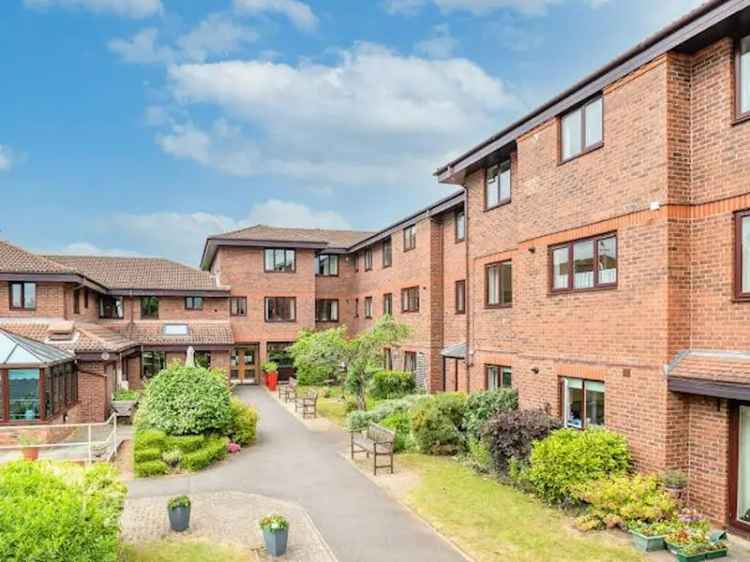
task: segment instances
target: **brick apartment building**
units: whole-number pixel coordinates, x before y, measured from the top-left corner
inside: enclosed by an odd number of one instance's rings
[[[641,470],[683,469],[689,476],[689,501],[718,521],[750,532],[750,178],[750,27],[750,0],[712,0],[435,172],[439,182],[461,186],[458,192],[378,232],[315,230],[256,226],[207,238],[199,271],[164,260],[38,256],[9,245],[0,245],[0,304],[0,330],[75,353],[79,376],[77,386],[61,384],[64,399],[85,419],[102,418],[117,377],[136,386],[172,357],[182,357],[191,344],[202,361],[226,370],[235,383],[258,383],[262,361],[276,359],[287,377],[291,366],[284,351],[300,330],[345,325],[354,334],[387,312],[413,328],[408,342],[385,353],[385,365],[412,371],[429,391],[471,391],[502,386],[517,387],[522,407],[542,407],[576,428],[603,425],[628,437]],[[13,395],[9,370],[0,367],[3,396]],[[42,377],[38,393],[55,392],[59,385]],[[9,422],[23,418],[12,417],[5,398],[1,420]]]

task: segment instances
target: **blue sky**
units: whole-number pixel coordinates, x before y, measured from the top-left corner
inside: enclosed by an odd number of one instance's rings
[[[453,191],[434,182],[433,170],[700,3],[694,0],[237,0],[4,0],[0,22],[0,75],[5,77],[0,93],[0,189],[4,193],[0,237],[39,252],[161,255],[196,265],[206,235],[257,223],[287,226],[377,229]]]

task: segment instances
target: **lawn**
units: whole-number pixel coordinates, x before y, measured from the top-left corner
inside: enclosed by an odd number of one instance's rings
[[[478,562],[588,562],[639,562],[646,560],[631,547],[621,544],[605,533],[583,535],[572,528],[570,519],[557,510],[547,508],[535,499],[490,478],[483,477],[451,459],[412,454],[398,455],[396,462],[420,475],[420,483],[405,496],[405,502],[442,533],[450,538]]]
[[[237,549],[205,542],[181,540],[164,540],[136,546],[130,545],[124,545],[120,558],[120,562],[249,562],[257,560],[254,554]]]
[[[340,386],[308,386],[303,389],[308,390],[314,389],[319,392],[318,405],[318,414],[324,417],[339,426],[344,428],[347,414],[346,408],[347,404],[344,395],[344,389]],[[369,410],[380,401],[367,396],[367,406]]]

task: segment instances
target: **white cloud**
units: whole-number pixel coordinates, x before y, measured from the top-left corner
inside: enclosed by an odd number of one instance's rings
[[[559,4],[566,0],[385,0],[385,8],[387,12],[392,14],[413,15],[428,3],[434,3],[442,12],[466,11],[476,15],[483,14],[506,8],[530,15],[536,15],[545,13],[547,6],[555,4]],[[575,0],[582,1],[597,9],[611,0]]]
[[[414,15],[420,10],[425,3],[425,0],[385,0],[384,5],[387,12],[391,14]]]
[[[225,56],[237,51],[247,44],[257,41],[258,35],[254,30],[246,26],[236,24],[223,14],[212,14],[207,17],[193,29],[177,38],[173,46],[159,43],[159,31],[155,28],[146,28],[127,38],[116,38],[109,41],[108,46],[110,50],[119,55],[124,62],[138,64],[171,64],[181,62],[202,62],[217,56]]]
[[[284,15],[297,27],[302,30],[311,31],[317,28],[318,23],[318,19],[310,7],[306,4],[298,0],[234,0],[234,5],[236,9],[240,11],[254,14],[265,13],[278,13]]]
[[[13,167],[17,160],[17,158],[13,150],[9,146],[0,145],[0,172],[8,171]]]
[[[86,9],[97,13],[106,12],[121,16],[132,18],[143,18],[159,14],[163,12],[163,8],[160,0],[23,0],[26,6],[31,8],[44,9],[56,6],[68,8],[75,8]]]
[[[92,243],[82,241],[68,244],[63,249],[53,252],[68,255],[105,256],[136,257],[143,255],[138,252],[130,250],[118,249],[114,248],[108,249],[103,249]]]
[[[433,33],[431,37],[415,44],[415,51],[431,58],[440,59],[450,58],[455,50],[458,46],[458,42],[451,34],[448,25],[438,25],[433,28]]]
[[[486,74],[479,66],[467,60],[456,58],[437,61],[413,56],[403,56],[379,46],[362,44],[341,53],[339,61],[331,65],[301,63],[295,66],[264,61],[232,61],[210,64],[186,64],[169,67],[169,77],[173,94],[183,110],[195,104],[211,104],[225,116],[207,125],[184,117],[158,132],[156,140],[166,153],[232,174],[244,176],[267,174],[300,180],[300,184],[373,186],[385,184],[402,185],[405,177],[424,185],[431,182],[431,173],[450,150],[490,131],[498,116],[515,104],[502,82]]]
[[[263,224],[281,227],[314,228],[347,229],[352,229],[351,224],[338,213],[333,211],[315,210],[299,203],[282,201],[277,199],[271,199],[253,207],[249,214],[247,223],[252,224]]]

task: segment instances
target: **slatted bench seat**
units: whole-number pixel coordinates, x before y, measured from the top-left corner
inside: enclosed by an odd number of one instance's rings
[[[317,418],[317,403],[318,395],[317,391],[307,391],[304,395],[295,397],[295,412],[300,413],[301,412],[303,419],[308,418]]]
[[[290,378],[288,382],[279,384],[278,389],[278,395],[280,400],[283,400],[288,403],[296,400],[297,394],[297,380],[294,378]]]
[[[351,458],[354,459],[356,453],[366,453],[368,458],[372,455],[373,459],[373,472],[376,476],[378,469],[389,469],[392,475],[394,471],[394,450],[395,432],[373,423],[370,423],[366,431],[350,433],[351,454]],[[378,459],[384,457],[388,458],[388,464],[379,464]]]

